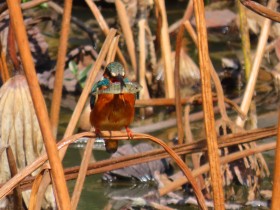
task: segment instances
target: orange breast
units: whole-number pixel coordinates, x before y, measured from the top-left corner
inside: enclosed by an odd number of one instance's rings
[[[132,122],[134,117],[134,113],[135,95],[126,93],[124,94],[99,94],[96,102],[95,103],[94,107],[91,112],[90,116],[90,120],[91,124],[96,128],[94,129],[114,131],[119,130],[127,126]]]

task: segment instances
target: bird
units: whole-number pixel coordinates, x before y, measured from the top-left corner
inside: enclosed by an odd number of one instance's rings
[[[118,131],[125,128],[128,136],[131,140],[133,137],[133,133],[128,127],[132,122],[134,118],[135,108],[136,93],[140,91],[141,86],[136,83],[130,81],[125,75],[125,71],[123,66],[118,62],[112,62],[107,65],[103,74],[103,78],[99,81],[93,85],[90,97],[90,105],[91,109],[90,116],[90,124],[94,127],[96,135],[99,136],[101,135],[101,131]],[[105,140],[105,147],[107,152],[112,153],[116,152],[118,147],[118,140]]]

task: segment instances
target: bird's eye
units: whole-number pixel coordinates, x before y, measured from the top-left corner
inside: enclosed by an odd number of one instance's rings
[[[111,76],[114,77],[116,77],[116,73],[115,72],[111,72]]]

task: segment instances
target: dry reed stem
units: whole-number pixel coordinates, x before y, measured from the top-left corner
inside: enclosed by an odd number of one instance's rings
[[[280,22],[280,14],[277,12],[273,11],[273,10],[262,5],[254,1],[248,0],[240,0],[241,3],[248,8],[260,15],[270,19],[277,22]]]
[[[197,43],[197,38],[196,33],[193,28],[189,20],[186,20],[184,23],[184,25],[189,34],[191,38],[194,42],[196,45]]]
[[[109,170],[113,170],[136,164],[168,157],[168,155],[161,149],[156,149],[156,150],[134,155],[130,155],[123,157],[105,160],[100,161],[95,163],[91,163],[89,166],[90,171],[88,171],[87,175],[105,172]],[[257,140],[274,136],[277,134],[277,129],[274,127],[270,127],[268,128],[261,128],[244,132],[243,133],[226,135],[219,138],[219,148],[226,147],[242,143],[246,143]],[[33,163],[22,169],[20,173],[6,182],[5,184],[1,185],[0,194],[0,199],[9,194],[11,190],[30,174],[37,169],[47,161],[47,154],[43,154],[35,160]],[[203,151],[206,151],[206,140],[198,141],[173,147],[171,148],[178,154],[186,154]],[[60,150],[64,147],[72,143],[78,139],[84,137],[91,138],[95,138],[95,134],[91,132],[85,132],[71,136],[60,141],[57,145],[58,150]],[[113,136],[107,132],[103,138],[107,139],[120,140],[126,140],[128,135],[124,132],[118,132],[113,132]],[[65,170],[66,175],[70,173],[78,172],[79,168],[80,167],[76,166]],[[137,140],[143,139],[141,134],[134,133],[134,139]],[[27,178],[25,182],[29,183],[32,182],[33,178]],[[123,164],[121,163],[129,160],[129,163]],[[71,176],[75,178],[78,176]],[[102,170],[98,169],[102,167]]]
[[[164,64],[164,68],[165,76],[164,75],[165,86],[166,98],[174,98],[175,94],[174,81],[174,77],[173,68],[171,62],[171,50],[169,34],[168,29],[167,14],[166,16],[165,1],[163,0],[155,0],[155,4],[159,14],[158,15],[159,22],[161,23],[160,34],[160,44],[162,56]]]
[[[273,142],[271,143],[267,143],[260,146],[259,146],[245,150],[232,153],[226,156],[220,158],[221,164],[225,164],[245,157],[260,153],[265,151],[274,149],[277,143]],[[186,178],[182,177],[183,178],[177,179],[167,186],[158,190],[161,196],[173,191],[179,187],[187,183],[188,182]],[[194,169],[192,172],[195,177],[204,173],[208,172],[210,169],[209,164],[205,164],[198,169]],[[214,209],[217,209],[216,205]]]
[[[251,67],[251,52],[250,54],[251,48],[250,43],[249,30],[247,22],[247,18],[246,11],[244,7],[240,2],[241,1],[237,1],[239,13],[239,17],[240,25],[239,23],[241,36],[242,44],[242,48],[245,66],[245,72],[246,80],[248,80],[250,75]]]
[[[277,137],[275,154],[274,169],[273,181],[272,202],[271,209],[274,210],[280,209],[280,201],[279,197],[280,191],[280,169],[279,165],[280,161],[280,110],[278,106],[278,122],[277,133],[278,131]]]
[[[175,97],[176,117],[177,125],[178,141],[178,145],[183,144],[184,138],[184,133],[183,124],[182,113],[181,94],[180,87],[181,89],[180,80],[180,58],[183,36],[184,32],[184,28],[183,24],[182,24],[179,29],[176,40],[175,62],[174,72],[175,92]]]
[[[248,81],[246,87],[242,102],[240,107],[243,112],[247,115],[250,106],[254,91],[260,66],[262,59],[269,34],[270,31],[271,21],[270,19],[265,19],[263,25],[259,39],[257,47],[255,56],[252,67],[251,73]],[[237,117],[236,124],[240,126],[241,127],[243,127],[245,122],[239,117]],[[274,8],[276,4],[276,0],[270,0],[268,4],[269,9],[270,8]]]
[[[115,0],[115,4],[118,16],[122,30],[125,40],[128,52],[131,62],[134,73],[134,76],[137,77],[137,65],[136,58],[135,45],[133,37],[133,33],[131,27],[129,23],[129,18],[126,11],[125,7],[122,1],[120,0]]]
[[[201,95],[195,95],[191,97],[190,102],[191,103],[186,106],[185,107],[184,111],[185,127],[185,131],[186,143],[190,143],[193,142],[193,138],[191,130],[190,121],[190,111],[191,107],[190,104],[199,97],[200,99],[201,97]],[[195,169],[200,167],[200,161],[199,154],[191,154],[192,161],[193,165],[194,170]],[[204,180],[202,176],[200,176],[199,175],[198,180],[200,184],[201,188],[204,188],[201,186],[205,186],[205,184]]]
[[[94,146],[95,139],[92,138],[88,140],[86,146],[82,160],[81,165],[78,176],[72,196],[71,202],[71,206],[73,210],[77,208],[80,197],[84,182],[88,166],[91,159],[93,144]]]
[[[9,167],[11,173],[11,177],[15,176],[18,172],[16,164],[16,161],[11,147],[9,145],[6,150],[7,156]],[[20,186],[17,186],[14,190],[14,204],[15,210],[22,210],[23,208],[22,204],[23,202],[22,194]]]
[[[213,189],[214,204],[214,208],[219,210],[224,208],[224,197],[222,180],[220,163],[218,151],[217,137],[216,133],[213,108],[211,86],[211,77],[210,79],[211,71],[211,64],[208,52],[207,34],[205,20],[204,2],[202,0],[194,1],[195,15],[198,37],[198,42],[199,60],[201,77],[202,91],[204,118],[205,132],[207,137],[207,141],[208,155],[210,167],[211,185]]]
[[[4,84],[10,77],[10,75],[7,65],[5,52],[2,49],[2,47],[0,47],[1,48],[0,51],[0,66],[1,78]]]
[[[70,25],[72,6],[72,0],[71,0],[64,1],[63,17],[62,20],[60,36],[59,43],[57,59],[55,75],[54,88],[51,106],[50,116],[50,120],[54,137],[56,137],[57,133],[57,129],[59,121],[59,117],[61,101],[63,84],[64,76],[65,58],[66,58],[68,42],[68,38],[70,29]]]
[[[9,8],[11,20],[14,27],[17,42],[24,69],[30,89],[32,99],[43,137],[44,142],[52,170],[51,171],[56,188],[57,186],[56,192],[57,191],[58,198],[57,202],[62,209],[70,210],[70,198],[68,192],[61,162],[59,158],[58,152],[56,146],[55,140],[52,134],[50,123],[46,106],[37,78],[35,69],[31,53],[29,48],[27,35],[19,3],[12,0],[8,0],[7,3]]]
[[[182,110],[181,97],[180,88],[181,88],[180,81],[180,57],[184,32],[184,26],[183,21],[188,20],[191,16],[193,12],[193,2],[194,1],[190,0],[184,14],[183,20],[179,28],[179,31],[177,35],[176,41],[175,60],[174,74],[175,90],[175,98],[176,114],[178,138],[178,144],[182,144],[184,139],[184,131],[183,127]]]
[[[40,199],[39,188],[40,188],[41,182],[43,178],[44,170],[40,171],[36,176],[35,179],[32,185],[31,196],[30,194],[30,199],[28,207],[29,210],[34,210],[41,209],[40,201],[42,201],[42,199]],[[38,200],[39,202],[39,203],[37,202]]]
[[[32,8],[39,5],[40,4],[50,1],[48,0],[31,0],[33,1],[29,1],[21,4],[20,6],[22,10],[24,10]],[[9,15],[9,10],[5,10],[7,11],[2,12],[0,16],[0,21],[2,21],[5,17],[5,16]]]
[[[108,51],[106,59],[106,65],[107,65],[115,60],[116,52],[118,47],[118,43],[119,41],[120,35],[118,35],[115,37],[114,38],[111,45],[110,46],[109,50]]]
[[[106,36],[108,35],[109,31],[109,27],[103,17],[99,10],[94,2],[95,1],[89,0],[85,0],[85,1],[89,7],[91,11],[95,17],[101,29],[105,35]],[[126,61],[119,47],[117,49],[117,53],[118,57],[123,65],[126,71],[126,73],[128,73],[127,68],[128,70],[128,66]]]
[[[146,47],[145,40],[145,34],[146,20],[144,19],[140,19],[138,23],[139,32],[138,33],[138,37],[139,55],[139,81],[140,85],[144,88],[140,91],[140,97],[138,98],[143,99],[150,100],[150,97],[146,81],[145,77],[146,71],[146,54],[145,45]]]

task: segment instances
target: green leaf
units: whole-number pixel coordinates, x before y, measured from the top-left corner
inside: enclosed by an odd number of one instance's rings
[[[80,72],[77,79],[78,79],[79,82],[82,88],[83,86],[84,88],[84,84],[86,80],[87,76],[88,73],[92,66],[92,64],[90,64],[81,71]]]
[[[68,65],[69,70],[73,73],[73,75],[77,76],[78,72],[78,67],[75,61],[70,61]]]

